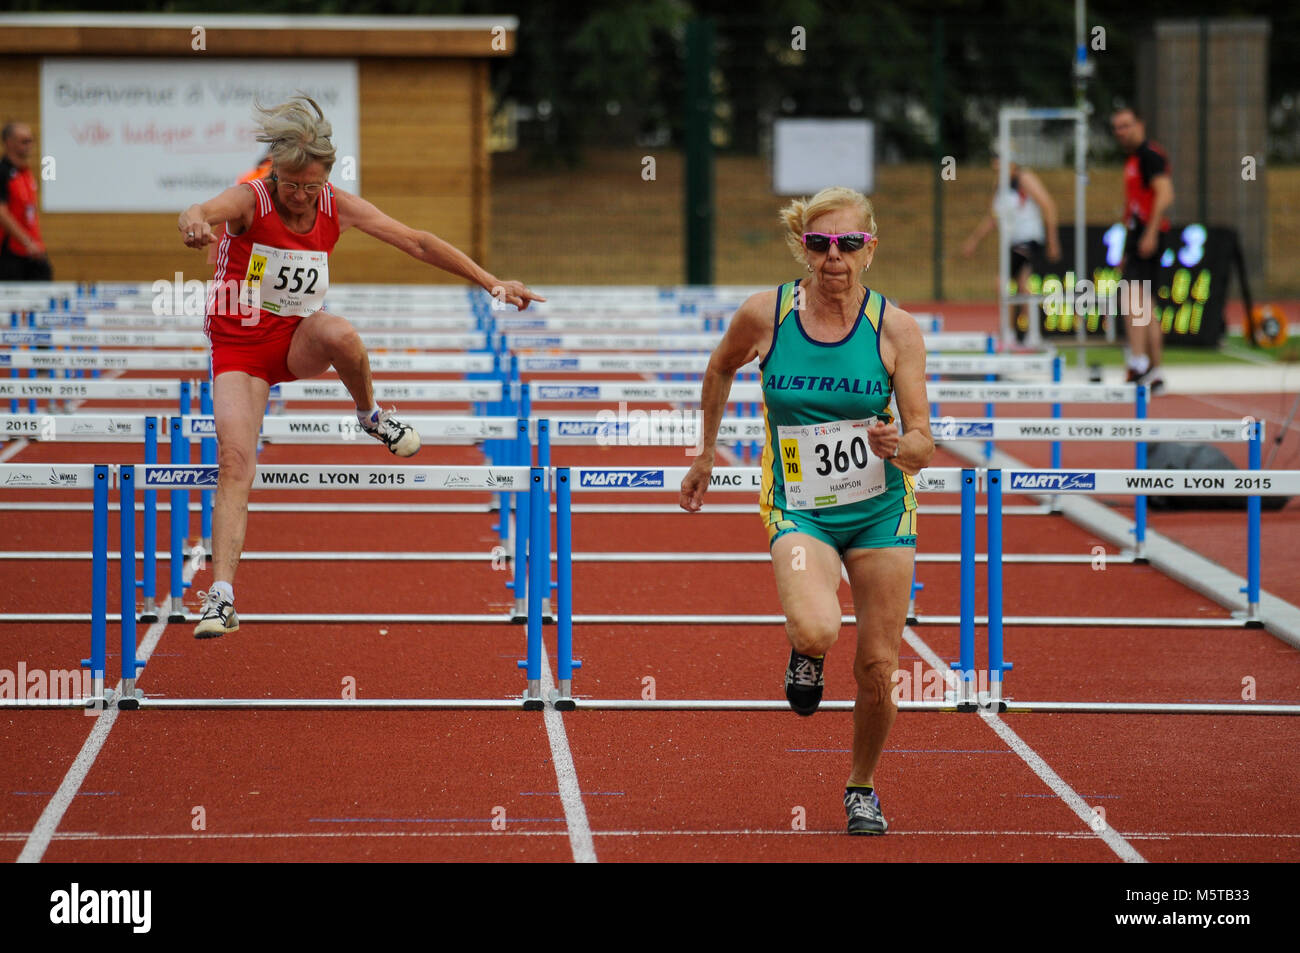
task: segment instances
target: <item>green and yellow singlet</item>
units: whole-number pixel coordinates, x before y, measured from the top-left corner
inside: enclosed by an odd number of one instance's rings
[[[881,325],[885,304],[884,296],[868,289],[856,321],[844,339],[834,343],[816,342],[806,334],[795,306],[797,281],[779,287],[772,347],[761,364],[766,440],[762,460],[763,480],[759,507],[772,541],[788,532],[808,532],[835,545],[842,554],[847,548],[915,545],[916,505],[913,478],[871,453],[864,430],[875,418],[890,424],[892,383],[880,356]]]

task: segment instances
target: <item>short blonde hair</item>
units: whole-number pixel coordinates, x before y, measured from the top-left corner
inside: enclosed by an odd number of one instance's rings
[[[805,250],[802,237],[808,222],[825,213],[848,207],[858,208],[861,213],[861,228],[874,236],[878,235],[872,202],[862,193],[850,188],[839,186],[833,186],[821,190],[810,199],[795,199],[783,208],[779,214],[786,228],[785,240],[796,260],[806,264]]]
[[[288,101],[272,107],[255,106],[260,130],[256,141],[269,144],[268,153],[274,167],[297,173],[315,162],[321,163],[328,175],[335,161],[335,148],[331,140],[332,126],[317,103],[307,95],[299,95]]]

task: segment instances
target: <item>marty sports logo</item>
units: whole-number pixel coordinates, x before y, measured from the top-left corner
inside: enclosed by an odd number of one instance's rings
[[[143,468],[144,478],[142,482],[149,484],[165,484],[178,487],[216,487],[218,478],[218,467],[214,466],[184,467],[146,466]]]
[[[1039,473],[1038,472],[1012,472],[1009,490],[1023,490],[1041,492],[1088,491],[1096,489],[1096,472],[1055,472]]]
[[[627,470],[623,471],[595,470],[593,471],[580,471],[579,487],[619,488],[623,489],[645,487],[664,488],[664,474],[662,470]]]

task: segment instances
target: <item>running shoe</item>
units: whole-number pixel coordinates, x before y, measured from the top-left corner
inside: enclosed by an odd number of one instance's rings
[[[823,694],[824,682],[823,670],[824,658],[815,658],[797,653],[792,649],[785,676],[785,693],[791,708],[801,716],[810,716],[817,711]]]
[[[369,420],[361,424],[368,434],[379,440],[394,454],[400,457],[410,457],[420,449],[421,441],[419,433],[411,426],[393,416],[393,410],[388,411],[376,411]]]
[[[1150,396],[1155,396],[1161,393],[1165,390],[1165,382],[1163,376],[1158,368],[1152,367],[1139,381],[1147,387]]]
[[[204,603],[200,619],[194,630],[194,637],[199,639],[214,638],[239,629],[239,621],[232,602],[211,591],[203,593]]]
[[[1126,371],[1125,383],[1129,383],[1132,384],[1141,382],[1144,375],[1133,367],[1129,366]]]
[[[883,815],[879,799],[874,790],[868,793],[863,789],[847,788],[844,798],[844,803],[848,819],[847,830],[849,834],[860,834],[871,835],[884,834],[889,827]]]

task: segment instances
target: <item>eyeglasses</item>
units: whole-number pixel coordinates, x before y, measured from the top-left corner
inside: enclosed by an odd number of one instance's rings
[[[301,190],[307,197],[316,198],[325,187],[326,183],[315,183],[303,185],[301,184],[283,181],[273,176],[273,180],[278,186],[283,187],[291,194],[295,194]]]
[[[804,232],[803,237],[803,242],[806,248],[815,252],[827,252],[833,241],[841,252],[850,252],[862,249],[873,237],[870,233],[862,232],[854,232],[838,234],[815,232]]]

